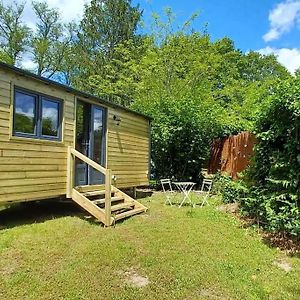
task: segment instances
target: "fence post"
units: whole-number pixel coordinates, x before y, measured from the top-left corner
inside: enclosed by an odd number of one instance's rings
[[[105,179],[105,220],[106,226],[110,226],[111,224],[111,185],[112,171],[109,169],[106,170]]]

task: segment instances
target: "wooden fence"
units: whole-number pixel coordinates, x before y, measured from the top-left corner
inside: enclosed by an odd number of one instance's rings
[[[214,141],[211,152],[211,156],[208,165],[208,173],[216,173],[217,171],[221,171],[221,173],[225,173],[229,175],[234,179],[238,178],[237,174],[245,169],[249,165],[250,159],[253,153],[253,149],[256,142],[256,139],[253,133],[247,132],[241,132],[240,134],[218,139]]]

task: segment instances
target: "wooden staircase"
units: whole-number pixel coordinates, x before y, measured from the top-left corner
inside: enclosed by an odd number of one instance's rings
[[[144,212],[148,209],[143,205],[112,185],[111,184],[111,170],[104,168],[79,152],[72,148],[69,148],[68,165],[68,190],[67,197],[70,198],[106,226],[111,226],[117,221],[134,215],[140,213]],[[105,175],[105,184],[101,185],[93,185],[73,187],[73,180],[74,161],[75,157],[80,159]]]
[[[88,186],[80,186],[73,188],[72,195],[73,200],[97,219],[103,223],[107,226],[113,225],[117,221],[146,211],[148,209],[146,207],[123,192],[115,187],[112,186],[111,191],[111,214],[108,225],[106,222],[105,205],[105,193],[106,193],[104,185],[92,185]]]

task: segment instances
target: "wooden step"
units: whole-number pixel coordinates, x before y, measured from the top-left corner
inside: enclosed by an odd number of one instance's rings
[[[81,193],[89,192],[99,190],[105,190],[105,185],[103,184],[101,185],[94,185],[78,186],[74,188]]]
[[[72,192],[72,198],[75,202],[92,215],[103,223],[105,224],[105,211],[93,203],[88,199],[85,197],[75,189],[73,189]]]
[[[134,202],[127,202],[123,203],[114,205],[111,206],[111,210],[112,212],[124,209],[130,209],[135,206]]]
[[[133,215],[141,213],[146,211],[147,210],[143,207],[144,208],[138,208],[128,211],[118,214],[114,217],[115,221],[117,221],[121,219],[129,217]]]
[[[99,191],[95,190],[97,191],[91,191],[83,193],[81,194],[86,197],[91,197],[105,195],[105,190],[97,190]]]
[[[112,203],[115,202],[124,200],[125,199],[121,196],[114,196],[116,197],[111,197],[111,201]],[[90,201],[97,205],[101,204],[105,204],[105,199],[98,199],[94,200],[92,200]]]

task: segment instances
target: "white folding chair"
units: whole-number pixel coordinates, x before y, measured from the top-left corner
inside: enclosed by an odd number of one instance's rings
[[[165,204],[169,203],[172,207],[172,203],[171,199],[174,198],[175,194],[175,192],[172,187],[172,183],[170,179],[161,179],[160,181],[162,186],[163,192],[164,193],[166,197],[165,202]]]
[[[203,207],[205,203],[206,204],[209,205],[208,200],[209,194],[211,190],[213,181],[209,179],[204,179],[202,183],[201,190],[199,191],[195,191],[196,195],[197,194],[203,195],[201,207]]]

